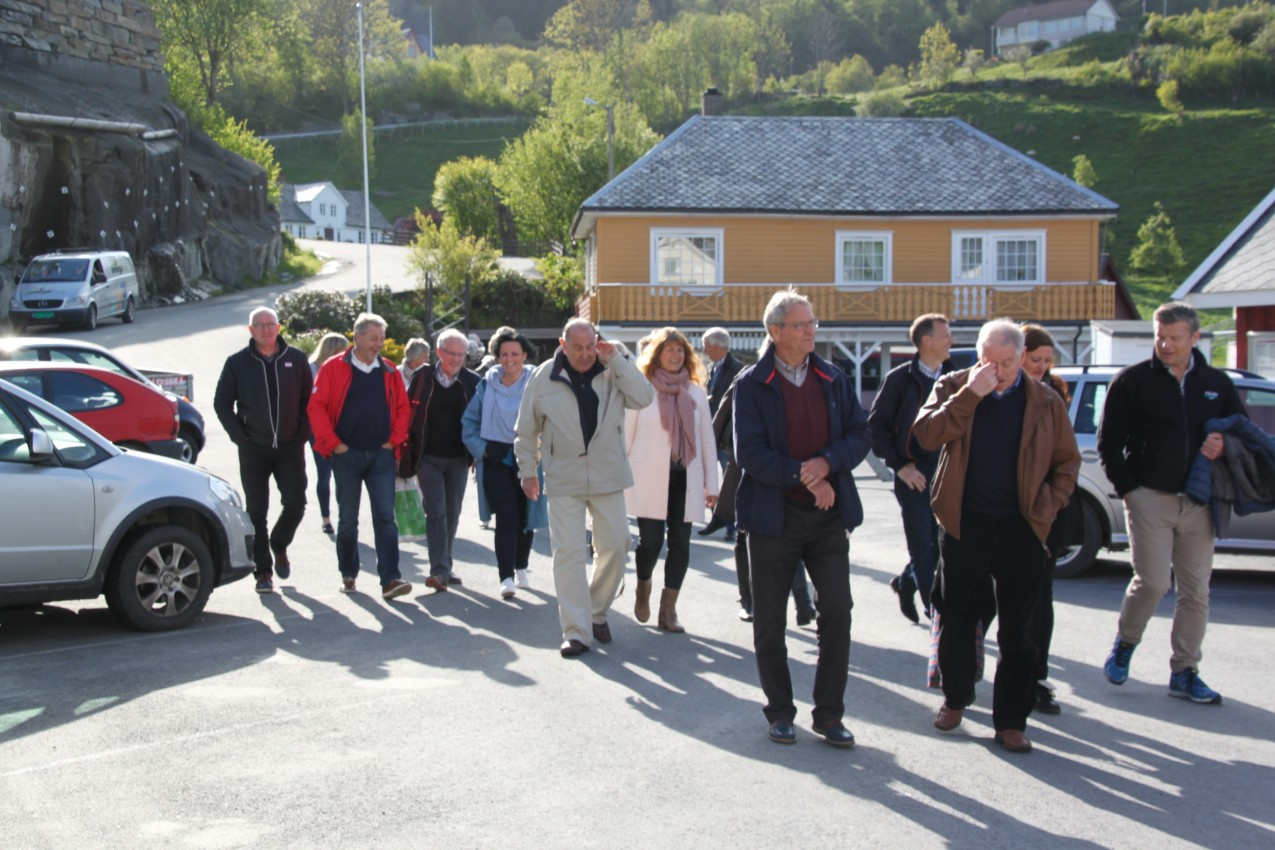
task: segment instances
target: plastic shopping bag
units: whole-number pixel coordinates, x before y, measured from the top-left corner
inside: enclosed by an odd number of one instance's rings
[[[423,508],[422,499],[417,480],[413,478],[396,478],[394,507],[396,521],[398,528],[398,537],[400,542],[417,542],[426,538],[426,516]]]

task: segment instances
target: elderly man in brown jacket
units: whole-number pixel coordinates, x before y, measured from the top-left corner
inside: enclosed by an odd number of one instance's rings
[[[933,724],[943,732],[956,728],[972,699],[975,676],[975,627],[982,613],[987,577],[994,579],[999,624],[997,637],[1000,657],[995,677],[993,703],[994,740],[1011,752],[1030,752],[1031,745],[1024,732],[1032,706],[1036,650],[1029,631],[1047,566],[1046,538],[1056,513],[1069,502],[1081,461],[1068,413],[1057,393],[1021,373],[1024,336],[1016,324],[1005,319],[985,323],[978,337],[979,364],[944,376],[937,381],[912,430],[915,437],[926,450],[942,449],[930,499],[941,530],[938,610],[942,616],[938,655],[945,699]]]

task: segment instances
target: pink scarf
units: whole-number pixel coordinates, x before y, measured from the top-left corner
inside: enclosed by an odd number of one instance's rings
[[[657,392],[661,424],[670,437],[671,451],[671,460],[686,466],[696,458],[694,422],[695,406],[688,393],[689,375],[687,371],[672,373],[658,367],[649,381]]]

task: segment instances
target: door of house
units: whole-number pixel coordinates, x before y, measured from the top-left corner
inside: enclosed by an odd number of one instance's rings
[[[333,228],[329,227],[324,227],[324,236],[325,240],[330,241],[334,240],[334,232]]]

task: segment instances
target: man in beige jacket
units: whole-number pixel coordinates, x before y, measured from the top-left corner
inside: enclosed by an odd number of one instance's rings
[[[644,408],[654,401],[654,390],[643,374],[612,343],[601,340],[590,322],[575,317],[566,324],[556,355],[538,368],[524,394],[516,427],[515,456],[520,472],[523,490],[533,502],[542,496],[535,470],[542,463],[549,510],[555,589],[558,598],[563,641],[559,651],[565,659],[586,653],[593,638],[605,644],[612,639],[606,616],[622,579],[630,545],[623,490],[633,485],[624,432],[624,411]],[[592,519],[595,568],[590,581],[586,561],[586,509]]]

